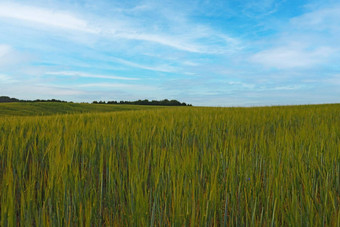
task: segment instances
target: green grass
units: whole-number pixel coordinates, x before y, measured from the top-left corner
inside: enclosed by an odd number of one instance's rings
[[[181,107],[108,113],[0,118],[0,226],[97,226],[101,225],[112,226],[272,226],[340,226],[340,105],[327,105],[253,108],[213,108]]]
[[[163,108],[158,106],[126,105],[112,105],[96,104],[74,103],[67,103],[45,102],[22,102],[20,103],[0,103],[0,116],[25,116],[44,115],[67,114],[81,113],[102,112],[124,111],[131,110],[138,110],[158,108]]]

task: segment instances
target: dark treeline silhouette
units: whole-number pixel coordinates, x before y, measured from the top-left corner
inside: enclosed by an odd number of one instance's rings
[[[0,102],[19,102],[21,101],[15,98],[11,98],[7,96],[0,96]]]
[[[22,100],[14,98],[11,98],[7,96],[0,96],[0,103],[11,102],[61,102],[66,103],[66,101],[58,100],[54,99],[44,100],[39,99],[33,100]]]
[[[146,99],[145,100],[129,101],[107,101],[109,102],[101,101],[94,101],[91,103],[96,104],[121,104],[140,105],[151,105],[170,106],[193,106],[190,104],[182,103],[176,100],[170,100],[166,99],[158,101],[154,100],[150,101]],[[0,96],[0,103],[19,102],[51,102],[70,103],[74,103],[55,99],[43,100],[39,99],[33,100],[22,100],[14,98],[11,98],[7,96]]]
[[[140,105],[153,105],[170,106],[193,106],[190,104],[182,103],[176,100],[170,100],[166,99],[158,101],[159,100],[154,100],[150,101],[146,99],[145,100],[129,101],[107,101],[109,102],[101,101],[94,101],[93,104],[121,104]]]

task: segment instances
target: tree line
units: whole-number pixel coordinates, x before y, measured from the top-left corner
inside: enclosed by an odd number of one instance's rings
[[[0,96],[0,103],[13,102],[60,102],[67,103],[67,101],[59,100],[55,99],[41,100],[43,99],[29,100],[21,100],[16,98],[12,98],[7,96]]]
[[[180,102],[177,100],[170,100],[166,99],[158,101],[159,100],[154,100],[150,101],[147,99],[143,100],[131,101],[107,101],[109,102],[101,101],[94,101],[91,103],[96,104],[119,104],[140,105],[151,105],[172,106],[192,106],[191,104],[187,104],[184,102]],[[53,99],[44,100],[40,99],[32,100],[21,100],[16,98],[12,98],[7,96],[0,96],[0,103],[19,102],[51,102],[70,103],[74,103],[61,100]]]
[[[184,102],[180,102],[177,100],[170,100],[166,99],[158,101],[159,100],[154,100],[150,101],[147,99],[143,100],[131,101],[107,101],[109,102],[101,101],[94,101],[91,103],[96,104],[120,104],[139,105],[152,105],[171,106],[192,106],[191,104],[187,104]]]

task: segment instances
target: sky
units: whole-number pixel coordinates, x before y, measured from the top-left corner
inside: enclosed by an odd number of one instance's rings
[[[143,0],[139,1],[131,0],[124,1],[108,0],[58,0],[0,1],[0,96],[8,96],[23,99],[57,99],[80,102],[147,99],[152,100],[173,99],[199,106],[257,106],[303,104],[332,103],[340,103],[340,0],[334,0],[195,0]]]

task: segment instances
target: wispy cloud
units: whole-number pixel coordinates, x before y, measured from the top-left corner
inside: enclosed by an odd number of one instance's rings
[[[223,54],[233,52],[242,49],[241,42],[235,38],[230,37],[230,36],[213,31],[212,29],[207,28],[203,31],[190,31],[182,31],[187,33],[184,35],[172,35],[161,33],[156,34],[151,32],[147,32],[141,31],[138,32],[134,31],[126,31],[119,33],[112,33],[112,37],[135,40],[151,42],[170,47],[178,50],[195,53],[206,54]]]
[[[5,84],[10,83],[14,83],[19,82],[18,80],[14,79],[13,78],[9,76],[4,74],[0,74],[0,82]]]
[[[129,66],[136,68],[148,70],[152,71],[167,72],[174,72],[178,71],[178,69],[174,67],[167,65],[153,66],[142,64],[137,63],[123,59],[119,58],[112,57],[111,59],[116,62]]]
[[[11,50],[11,47],[8,45],[0,44],[0,60],[1,62],[1,58],[5,57]]]
[[[57,97],[61,97],[63,99],[67,98],[71,96],[75,96],[79,95],[84,94],[84,91],[78,90],[72,88],[68,88],[49,85],[39,84],[30,84],[26,85],[22,84],[15,84],[16,88],[14,91],[12,87],[7,86],[3,86],[0,82],[0,89],[2,94],[5,94],[9,96],[12,96],[23,99],[48,99]]]
[[[340,30],[340,23],[339,25],[340,17],[340,4],[336,5],[331,6],[333,7],[328,7],[315,10],[311,12],[304,14],[301,16],[295,17],[290,20],[291,24],[299,29],[305,30],[309,30],[320,31],[325,30],[334,32],[335,31],[339,32]]]
[[[198,46],[188,42],[188,41],[184,40],[177,36],[173,37],[164,35],[147,33],[146,33],[124,32],[120,33],[112,34],[113,37],[128,39],[134,40],[138,40],[157,43],[162,45],[171,47],[180,50],[197,53],[202,53],[207,52],[203,50]]]
[[[97,88],[120,89],[129,89],[130,91],[133,90],[141,90],[145,91],[156,90],[157,88],[153,86],[143,85],[139,84],[135,84],[117,83],[88,83],[84,84],[80,84],[75,87],[82,88],[94,88],[99,89]]]
[[[12,47],[12,46],[5,44],[0,44],[0,73],[2,69],[3,70],[13,67],[17,69],[20,64],[21,63],[26,62],[30,57],[26,54],[19,52]]]
[[[279,5],[285,0],[263,0],[259,3],[258,1],[254,0],[249,0],[245,5],[244,10],[243,8],[243,13],[249,17],[256,18],[267,16],[274,13],[278,11]]]
[[[94,33],[100,32],[96,29],[89,27],[87,21],[73,15],[71,13],[52,10],[38,7],[34,7],[20,4],[12,3],[0,3],[0,17],[6,18],[10,18],[24,21],[31,22],[54,27],[79,31]]]
[[[53,96],[64,96],[77,95],[84,94],[84,91],[68,88],[63,87],[51,86],[39,85],[41,86],[34,86],[34,85],[30,88],[35,91],[34,92],[36,95],[41,94]]]
[[[336,75],[332,75],[327,78],[326,78],[321,81],[329,85],[336,86],[340,86],[340,74],[334,74]],[[318,82],[320,82],[319,80]]]
[[[285,26],[283,26],[276,36],[266,38],[266,48],[261,50],[254,54],[249,59],[254,63],[258,63],[266,67],[280,69],[315,68],[327,64],[331,64],[335,57],[339,57],[340,45],[340,26],[338,22],[340,19],[340,6],[335,4],[332,8],[328,7],[324,8],[318,8],[304,14],[291,18]]]
[[[255,54],[250,58],[253,62],[261,64],[268,67],[272,67],[282,69],[294,68],[305,67],[315,67],[322,63],[327,62],[327,60],[331,55],[334,51],[329,47],[320,47],[314,50],[303,49],[299,46],[288,46],[284,47],[278,47],[271,49],[265,50]]]
[[[139,80],[139,78],[125,77],[109,75],[103,75],[91,74],[82,72],[68,71],[61,71],[57,72],[47,72],[44,74],[48,75],[63,76],[67,76],[82,77],[89,78],[106,79],[123,80]]]
[[[114,15],[114,18],[100,18],[101,25],[91,23],[90,20],[80,14],[76,14],[68,11],[61,11],[15,3],[0,3],[0,18],[5,18],[23,21],[27,25],[33,24],[44,25],[44,26],[78,32],[82,32],[113,39],[121,39],[148,42],[168,47],[182,51],[196,53],[221,54],[232,50],[239,49],[239,42],[237,39],[216,31],[208,27],[187,22],[187,26],[181,25],[183,31],[177,31],[178,34],[169,34],[169,32],[156,30],[151,27],[139,26],[140,22],[137,22],[134,18],[121,14]],[[173,24],[171,29],[175,29],[177,25]],[[207,42],[200,41],[203,37]],[[144,5],[141,9],[145,9]],[[137,9],[140,7],[134,7]]]
[[[267,88],[259,89],[260,90],[278,90],[276,91],[285,90],[298,90],[303,88],[307,86],[301,85],[287,85],[285,86],[276,86]]]

